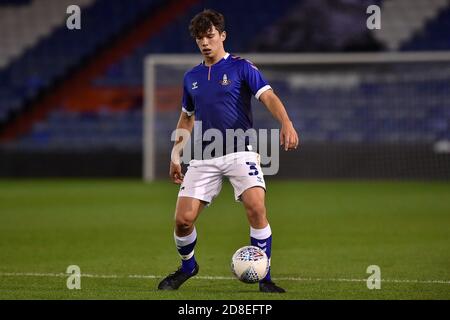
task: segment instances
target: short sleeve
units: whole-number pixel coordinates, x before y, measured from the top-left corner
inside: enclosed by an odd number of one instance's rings
[[[243,77],[245,82],[246,82],[255,98],[259,100],[260,95],[267,90],[272,89],[263,76],[259,70],[253,63],[248,60],[244,60],[243,65]]]
[[[182,107],[182,111],[186,113],[189,116],[193,115],[195,110],[194,111],[194,106],[191,95],[190,94],[187,88],[189,87],[186,84],[187,78],[185,74],[183,88]]]

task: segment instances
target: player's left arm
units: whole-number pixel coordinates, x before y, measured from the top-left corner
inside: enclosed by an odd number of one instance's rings
[[[271,113],[275,119],[279,121],[281,125],[280,140],[280,144],[284,147],[285,151],[290,150],[296,149],[299,144],[299,138],[297,133],[291,121],[283,104],[276,94],[271,90],[266,90],[260,95],[259,99],[267,108]]]

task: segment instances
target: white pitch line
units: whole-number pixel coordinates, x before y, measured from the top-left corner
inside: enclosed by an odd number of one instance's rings
[[[335,278],[309,278],[287,277],[278,277],[272,279],[277,280],[321,282],[366,282],[368,279],[357,279]],[[80,277],[91,278],[118,279],[128,278],[143,279],[160,279],[165,276],[153,275],[109,275],[87,274],[82,273]],[[61,273],[34,273],[30,272],[22,273],[16,273],[0,272],[0,276],[20,277],[24,277],[28,276],[33,277],[67,277],[71,274]],[[428,284],[450,284],[450,280],[421,280],[399,279],[382,279],[379,281],[386,283],[405,283]],[[209,280],[234,280],[234,277],[216,276],[197,276],[192,279]]]

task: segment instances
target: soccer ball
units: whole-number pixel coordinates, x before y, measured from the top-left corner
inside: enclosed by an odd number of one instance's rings
[[[267,275],[269,268],[269,260],[265,252],[261,249],[255,246],[244,246],[236,251],[232,257],[231,268],[234,275],[241,281],[245,283],[255,283],[263,279]]]

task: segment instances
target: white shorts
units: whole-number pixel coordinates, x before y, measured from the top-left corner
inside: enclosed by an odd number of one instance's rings
[[[204,160],[190,160],[189,165],[179,192],[177,197],[192,197],[207,202],[209,205],[215,197],[219,194],[222,186],[222,181],[224,176],[228,178],[234,189],[235,200],[240,201],[241,196],[244,191],[252,187],[258,186],[266,190],[265,183],[262,170],[260,166],[260,157],[258,153],[245,151],[228,154],[224,156],[216,158]]]

